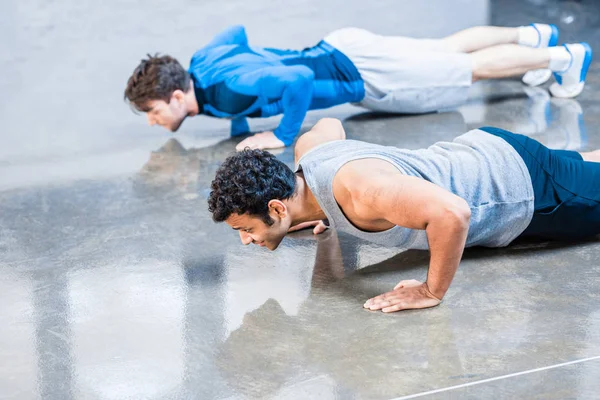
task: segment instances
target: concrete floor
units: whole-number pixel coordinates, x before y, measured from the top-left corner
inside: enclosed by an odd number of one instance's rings
[[[49,2],[30,0],[2,5],[0,31],[9,48],[0,58],[0,113],[4,130],[0,156],[0,399],[384,399],[399,398],[456,399],[597,399],[600,388],[600,240],[578,243],[518,242],[505,249],[469,249],[443,304],[432,309],[386,315],[362,309],[365,299],[390,289],[401,279],[424,279],[428,258],[424,252],[380,248],[330,231],[316,238],[306,231],[288,237],[276,253],[243,246],[227,226],[213,224],[206,209],[207,188],[220,161],[233,150],[236,142],[227,139],[228,123],[201,117],[187,121],[175,140],[159,129],[151,129],[121,101],[126,77],[146,52],[163,51],[187,60],[191,52],[228,24],[245,22],[252,43],[286,47],[305,47],[335,28],[353,24],[387,34],[439,37],[476,24],[519,25],[541,20],[558,24],[565,40],[587,39],[594,48],[600,48],[600,7],[589,1],[502,0],[490,1],[429,0],[417,4],[409,1],[301,0],[293,3],[237,1],[193,3],[186,0],[159,1]],[[544,90],[525,90],[518,80],[475,84],[469,104],[457,110],[421,116],[376,116],[349,105],[309,114],[305,129],[324,114],[344,118],[349,137],[415,149],[483,125],[495,125],[530,135],[555,148],[583,149],[600,148],[600,67],[593,63],[584,93],[575,100],[551,100]],[[251,124],[257,130],[275,125],[271,119]],[[291,164],[291,149],[281,152],[280,158]]]

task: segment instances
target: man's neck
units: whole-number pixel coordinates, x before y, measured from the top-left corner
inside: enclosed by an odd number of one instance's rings
[[[203,107],[203,99],[199,99],[196,94],[196,90],[193,79],[190,79],[190,86],[185,94],[185,98],[186,106],[188,112],[187,116],[196,116],[202,111]]]
[[[293,205],[291,212],[292,220],[292,226],[305,222],[326,219],[326,215],[320,206],[312,192],[308,186],[302,174],[296,174],[296,194],[289,200]]]

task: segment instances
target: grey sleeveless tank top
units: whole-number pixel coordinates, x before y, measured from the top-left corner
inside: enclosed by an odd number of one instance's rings
[[[421,178],[442,187],[466,200],[472,210],[466,246],[502,247],[507,245],[524,231],[532,220],[534,195],[530,176],[523,160],[511,145],[500,138],[480,130],[472,130],[458,137],[451,142],[439,142],[426,149],[409,150],[351,140],[327,142],[312,149],[297,162],[296,171],[302,171],[307,184],[325,213],[332,228],[348,233],[359,238],[385,246],[415,249],[429,249],[425,230],[415,230],[397,226],[383,232],[365,232],[355,227],[345,216],[334,198],[333,189],[333,179],[339,169],[348,162],[359,159],[374,158],[390,162],[403,174]]]

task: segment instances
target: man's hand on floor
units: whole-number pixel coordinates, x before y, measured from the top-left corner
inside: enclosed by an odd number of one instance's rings
[[[320,220],[315,220],[317,221],[312,221],[301,223],[297,225],[291,227],[288,231],[288,233],[301,230],[304,229],[315,226],[314,227],[313,232],[315,234],[319,234],[323,232],[327,229],[327,226]]]
[[[278,139],[272,131],[265,131],[267,132],[258,133],[252,136],[245,139],[236,146],[236,151],[242,151],[247,147],[251,149],[273,149],[285,147],[285,145],[282,141]]]
[[[367,300],[363,307],[373,311],[378,310],[385,312],[392,312],[409,309],[417,309],[433,307],[441,303],[441,300],[432,295],[429,290],[426,283],[423,283],[416,280],[404,280],[397,284],[392,291],[383,294]]]

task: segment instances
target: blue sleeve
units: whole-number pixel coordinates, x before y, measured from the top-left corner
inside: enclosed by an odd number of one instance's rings
[[[232,81],[231,88],[239,93],[248,95],[281,99],[283,111],[283,117],[280,124],[274,131],[275,136],[287,146],[291,145],[300,128],[311,103],[313,90],[314,72],[308,67],[301,65],[275,66],[267,67],[241,75]]]
[[[231,121],[231,136],[239,136],[250,132],[250,129],[246,118],[244,117],[238,117],[240,118],[236,118]]]
[[[244,26],[240,25],[236,25],[228,28],[214,37],[211,42],[207,44],[204,48],[208,48],[213,47],[224,45],[247,45],[248,42]]]

